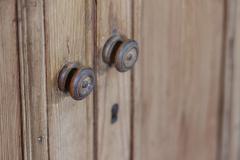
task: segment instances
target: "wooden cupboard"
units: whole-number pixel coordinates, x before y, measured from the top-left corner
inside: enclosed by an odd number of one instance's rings
[[[240,102],[238,97],[240,93],[240,0],[234,0],[118,0],[0,0],[0,120],[0,160],[162,160],[238,160],[240,151]],[[94,70],[96,77],[96,85],[94,91],[86,98],[80,101],[73,100],[69,95],[60,91],[57,82],[59,71],[63,65],[69,62],[77,62]],[[105,43],[110,36],[117,33],[123,34],[129,38],[134,39],[138,42],[140,50],[138,61],[132,70],[122,73],[118,72],[115,68],[104,63],[102,59],[102,51]],[[113,117],[113,108],[118,107]]]

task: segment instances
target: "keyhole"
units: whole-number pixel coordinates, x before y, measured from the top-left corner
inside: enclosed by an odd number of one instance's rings
[[[113,124],[117,122],[118,118],[119,105],[118,104],[114,104],[112,107],[112,111],[110,112],[112,112],[111,123]]]

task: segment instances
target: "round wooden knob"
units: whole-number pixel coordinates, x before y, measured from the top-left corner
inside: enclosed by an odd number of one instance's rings
[[[137,43],[135,40],[131,40],[124,37],[126,36],[118,35],[114,35],[107,40],[103,48],[102,57],[104,62],[110,65],[114,64],[116,68],[119,72],[125,72],[133,68],[138,58],[139,50],[139,48]]]
[[[88,96],[93,90],[96,84],[96,78],[94,72],[91,68],[80,66],[79,64],[75,63],[69,63],[65,65],[64,65],[59,74],[58,79],[58,86],[61,91],[65,92],[69,92],[70,96],[74,99],[77,100],[81,100]]]

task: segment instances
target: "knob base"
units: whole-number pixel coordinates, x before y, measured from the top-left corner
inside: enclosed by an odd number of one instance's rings
[[[72,73],[77,70],[80,66],[80,64],[76,63],[68,63],[64,65],[60,71],[58,77],[58,87],[61,91],[66,92],[68,91],[69,85],[68,86],[71,77],[73,76],[70,76],[74,74]]]

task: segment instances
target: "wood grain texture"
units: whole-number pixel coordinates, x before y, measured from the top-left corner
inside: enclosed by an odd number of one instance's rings
[[[130,156],[130,140],[131,135],[130,131],[131,123],[130,125],[131,117],[130,119],[131,109],[131,72],[121,73],[116,70],[115,67],[110,67],[103,63],[101,51],[106,41],[112,34],[117,32],[125,35],[131,38],[132,30],[132,1],[126,0],[98,0],[97,3],[97,58],[98,56],[97,65],[97,91],[96,95],[97,123],[97,156],[98,160],[129,160]],[[113,104],[118,104],[119,106],[118,119],[116,123],[111,124],[111,112]]]
[[[92,159],[93,153],[93,98],[90,96],[82,101],[75,101],[69,96],[59,91],[57,87],[57,78],[58,72],[65,63],[75,61],[79,62],[83,65],[86,65],[92,67],[93,57],[92,49],[93,35],[91,14],[92,6],[92,1],[80,0],[45,0],[45,20],[46,42],[46,51],[47,83],[48,120],[49,144],[49,158],[52,160],[74,160],[81,159],[88,160]]]
[[[136,64],[135,64],[132,76],[132,84],[131,82],[132,88],[132,102],[133,107],[132,114],[132,128],[131,126],[132,132],[132,137],[131,143],[132,141],[131,148],[131,160],[141,160],[142,158],[141,152],[142,148],[142,142],[141,138],[142,134],[142,126],[141,119],[143,115],[144,117],[144,113],[142,113],[142,107],[143,109],[142,100],[143,95],[142,88],[142,81],[141,76],[143,67],[142,62],[143,62],[142,41],[142,28],[143,4],[142,6],[143,0],[133,0],[133,13],[133,38],[138,42],[140,49],[140,55]]]
[[[47,117],[46,84],[46,75],[45,56],[44,33],[43,0],[18,0],[18,16],[19,45],[20,61],[21,83],[22,103],[23,133],[24,160],[44,160],[48,159],[48,146],[47,123]]]
[[[22,160],[21,145],[21,125],[20,110],[21,112],[20,96],[19,71],[18,67],[19,63],[17,48],[17,29],[16,8],[16,4],[15,0],[1,0],[0,3],[0,57],[0,74],[1,72],[0,81],[0,159],[5,160]]]
[[[171,160],[175,159],[180,160],[215,160],[218,151],[219,129],[219,121],[221,76],[223,22],[224,11],[223,10],[224,0],[200,0],[192,1],[188,0],[174,1],[164,0],[160,1],[152,0],[147,1],[143,1],[142,31],[141,46],[141,67],[136,68],[140,74],[135,79],[142,79],[142,97],[140,105],[137,107],[142,107],[142,117],[141,121],[142,127],[141,139],[142,143],[141,155],[143,160],[160,160],[158,159]]]
[[[224,91],[223,124],[222,131],[221,129],[222,135],[222,143],[220,152],[221,160],[236,160],[240,159],[240,141],[239,143],[240,135],[240,115],[239,117],[240,108],[239,104],[240,104],[239,98],[240,92],[240,60],[239,62],[240,57],[239,53],[240,49],[240,0],[231,0],[227,1],[226,8],[226,31],[224,48],[225,54],[225,64],[224,68],[225,74]]]

